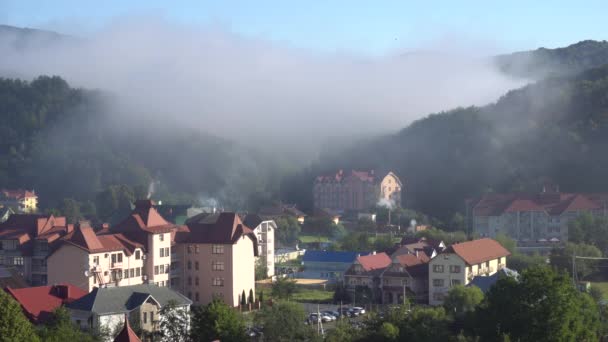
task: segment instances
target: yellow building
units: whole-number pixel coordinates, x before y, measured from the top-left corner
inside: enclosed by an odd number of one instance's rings
[[[21,213],[33,213],[37,212],[38,197],[33,190],[31,191],[20,189],[13,190],[7,189],[2,189],[0,192],[0,205],[6,207],[12,208]]]

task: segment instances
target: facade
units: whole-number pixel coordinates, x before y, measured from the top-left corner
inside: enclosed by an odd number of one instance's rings
[[[9,294],[19,303],[27,318],[35,324],[42,324],[48,321],[52,316],[53,311],[59,307],[72,302],[86,295],[88,292],[81,289],[70,284],[60,284],[58,285],[32,287],[16,289],[7,287],[5,291]]]
[[[78,326],[84,329],[91,329],[96,332],[105,329],[113,331],[122,326],[126,315],[130,321],[138,322],[141,329],[147,332],[156,332],[160,330],[160,323],[163,318],[160,314],[160,310],[170,302],[175,303],[178,310],[189,312],[192,302],[183,295],[171,289],[150,284],[116,287],[94,288],[90,293],[66,305],[70,313],[73,322]],[[189,324],[183,328],[189,330]],[[109,341],[114,340],[110,337]]]
[[[277,228],[276,223],[272,220],[264,220],[258,215],[250,214],[245,216],[243,223],[253,231],[257,238],[258,242],[258,255],[256,258],[256,263],[260,260],[266,263],[267,271],[267,277],[273,277],[275,274],[275,232]]]
[[[382,303],[387,304],[402,304],[406,300],[417,303],[426,304],[428,299],[428,263],[430,259],[423,251],[417,251],[412,254],[408,254],[394,255],[391,260],[391,264],[384,270],[381,276]]]
[[[306,250],[302,258],[302,263],[304,271],[297,274],[297,278],[314,279],[326,279],[333,282],[341,280],[344,274],[358,257],[369,254],[370,253],[365,253],[345,251],[328,251]]]
[[[487,238],[481,239],[454,244],[450,246],[430,260],[428,264],[429,305],[441,305],[450,288],[456,285],[466,285],[476,276],[490,276],[506,266],[506,257],[511,254],[501,245],[497,241]]]
[[[8,189],[2,189],[0,192],[0,206],[5,207],[11,208],[20,213],[36,213],[38,209],[37,206],[38,202],[38,198],[34,191],[30,191],[21,189],[12,190]]]
[[[196,305],[209,303],[214,297],[220,298],[230,306],[239,306],[243,290],[247,297],[251,291],[255,294],[255,259],[258,255],[258,243],[255,233],[251,229],[244,225],[237,214],[225,212],[216,215],[214,220],[207,219],[203,222],[190,222],[186,228],[176,232],[174,249],[179,261],[171,271],[171,286],[192,299]]]
[[[469,201],[467,210],[472,216],[472,227],[475,233],[487,237],[495,237],[499,234],[504,234],[523,243],[532,242],[564,242],[568,240],[568,223],[573,220],[582,213],[590,213],[595,216],[608,217],[607,205],[608,201],[608,194],[584,194],[560,193],[557,189],[551,190],[545,187],[540,194],[487,194],[478,199]]]
[[[353,289],[359,286],[364,286],[370,288],[372,295],[376,301],[382,298],[381,288],[382,284],[381,275],[391,263],[390,257],[385,253],[376,254],[375,251],[373,254],[358,257],[344,274],[344,283],[347,288]]]
[[[0,265],[13,270],[20,275],[29,283],[35,286],[47,284],[47,256],[62,237],[73,230],[73,225],[67,225],[65,217],[58,217],[33,214],[12,214],[5,223],[0,224]]]
[[[346,211],[364,211],[374,207],[381,200],[387,200],[400,207],[401,201],[402,183],[394,173],[390,172],[381,179],[375,175],[374,171],[360,171],[352,170],[349,174],[340,169],[335,175],[327,176],[318,176],[315,180],[313,186],[313,199],[315,208],[319,208]]]

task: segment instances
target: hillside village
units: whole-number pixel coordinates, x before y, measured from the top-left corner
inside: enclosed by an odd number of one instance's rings
[[[0,225],[0,281],[7,294],[19,303],[25,316],[34,324],[48,324],[57,308],[64,307],[71,321],[83,331],[105,332],[104,341],[152,340],[169,328],[162,324],[167,308],[187,313],[218,301],[248,316],[279,299],[299,295],[297,302],[311,312],[305,322],[332,329],[333,319],[345,317],[362,320],[366,312],[381,313],[391,307],[441,307],[454,300],[454,289],[477,289],[482,297],[500,278],[519,279],[519,272],[534,265],[551,263],[573,234],[568,229],[581,219],[606,218],[606,194],[568,194],[544,188],[539,194],[494,194],[463,200],[471,215],[467,232],[451,233],[415,221],[391,222],[391,215],[399,217],[402,192],[407,191],[407,184],[391,171],[383,176],[371,171],[339,171],[333,176],[318,176],[312,185],[316,206],[314,212],[304,213],[293,205],[278,203],[254,213],[229,212],[214,208],[163,205],[151,199],[140,199],[131,204],[132,209],[118,223],[93,226],[88,221],[68,222],[65,217],[37,212],[37,197],[33,191],[3,190],[2,210],[5,214]],[[263,331],[253,326],[246,330],[252,339],[259,338]],[[311,310],[315,303],[326,308],[323,312]],[[519,260],[512,270],[510,259],[514,254]],[[381,210],[387,211],[383,222],[378,217]],[[283,229],[297,231],[290,238]],[[361,243],[349,243],[353,236]],[[528,261],[530,265],[521,264],[521,257]],[[192,319],[185,315],[184,325]]]

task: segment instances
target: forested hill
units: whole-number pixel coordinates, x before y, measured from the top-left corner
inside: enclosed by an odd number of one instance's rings
[[[342,168],[374,168],[383,170],[392,169],[403,179],[406,196],[406,205],[448,221],[455,212],[464,213],[464,198],[488,191],[539,191],[543,182],[552,181],[560,185],[563,191],[580,191],[589,192],[608,191],[608,90],[608,65],[574,76],[548,79],[508,93],[496,103],[483,107],[462,108],[431,115],[412,124],[396,134],[357,144],[348,150],[326,152],[319,164],[294,178],[293,184],[311,184],[314,174]],[[298,192],[286,185],[283,190],[291,200],[310,204],[310,193]]]
[[[608,41],[601,41],[585,40],[566,47],[553,49],[541,48],[530,51],[517,52],[510,54],[495,57],[495,62],[502,71],[513,76],[534,79],[539,79],[551,75],[565,76],[572,75],[593,68],[599,67],[608,63]]]
[[[150,180],[156,181],[154,198],[170,203],[187,203],[210,197],[218,198],[227,208],[246,209],[251,198],[256,197],[255,203],[271,197],[269,179],[278,178],[276,165],[264,154],[238,145],[233,142],[196,131],[172,130],[164,124],[162,129],[156,129],[153,121],[135,125],[111,119],[106,104],[111,102],[111,96],[104,93],[72,88],[60,77],[39,77],[31,82],[0,78],[0,187],[34,189],[39,196],[43,209],[58,209],[74,218],[78,218],[78,209],[85,218],[107,220],[118,207],[138,197],[147,196]]]

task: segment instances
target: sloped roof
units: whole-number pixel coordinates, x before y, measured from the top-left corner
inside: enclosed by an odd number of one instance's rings
[[[66,305],[69,309],[92,312],[99,314],[118,313],[126,313],[141,305],[142,301],[151,296],[162,307],[172,300],[179,306],[192,304],[192,301],[183,295],[167,287],[161,287],[151,284],[141,284],[139,285],[99,288],[95,288],[88,294],[73,302]]]
[[[16,200],[28,198],[37,198],[37,197],[33,191],[30,191],[22,189],[2,189],[1,188],[0,193],[7,198],[16,199]]]
[[[71,284],[60,284],[62,285],[45,286],[31,287],[16,289],[6,287],[6,291],[18,301],[27,317],[35,323],[42,323],[48,320],[54,310],[64,304],[69,303],[82,297],[87,294],[87,292]]]
[[[109,234],[97,235],[90,226],[77,226],[73,231],[65,236],[61,241],[82,249],[90,253],[96,253],[112,251],[123,251],[128,256],[132,254],[136,248],[143,248],[143,245],[135,241],[130,240],[122,234],[118,233],[114,234]]]
[[[517,271],[509,269],[505,267],[498,271],[492,275],[488,276],[475,276],[467,286],[475,286],[481,289],[485,293],[500,279],[504,277],[513,277],[517,279],[519,275]]]
[[[256,228],[264,221],[259,215],[255,214],[248,214],[243,218],[243,223],[248,227],[252,229]]]
[[[129,321],[126,314],[125,316],[125,322],[122,329],[119,334],[115,337],[113,341],[116,342],[141,342],[140,338],[137,336],[130,326],[130,325]]]
[[[418,254],[405,254],[399,255],[395,257],[398,262],[402,265],[406,267],[409,267],[421,264],[429,263],[430,259],[424,252],[418,252]]]
[[[516,193],[508,194],[486,194],[477,200],[473,208],[474,215],[479,216],[498,216],[507,212],[532,211],[542,211],[552,215],[559,215],[565,212],[574,211],[599,209],[603,207],[603,203],[607,198],[606,194],[585,194],[550,192],[535,194]]]
[[[363,255],[368,255],[369,253],[356,252],[348,251],[328,251],[310,250],[306,250],[303,256],[302,260],[304,263],[309,262],[323,262],[346,263],[351,264],[356,260],[358,256]]]
[[[385,253],[379,253],[377,254],[371,254],[357,257],[356,261],[360,264],[365,271],[371,271],[379,269],[383,269],[391,264],[391,260],[389,256]]]
[[[126,233],[127,232],[140,232],[157,233],[170,232],[176,225],[165,220],[158,212],[154,206],[154,202],[150,200],[137,200],[135,203],[135,207],[129,216],[110,229],[113,231]]]
[[[510,255],[510,252],[501,245],[501,244],[494,240],[489,238],[480,239],[454,244],[450,246],[442,253],[454,253],[461,257],[468,265],[473,265],[492,260]]]
[[[218,215],[214,223],[200,223],[192,222],[187,225],[187,230],[176,233],[176,241],[182,242],[199,243],[233,244],[243,235],[249,236],[257,247],[257,239],[251,229],[243,224],[239,216],[233,212],[223,212]]]

